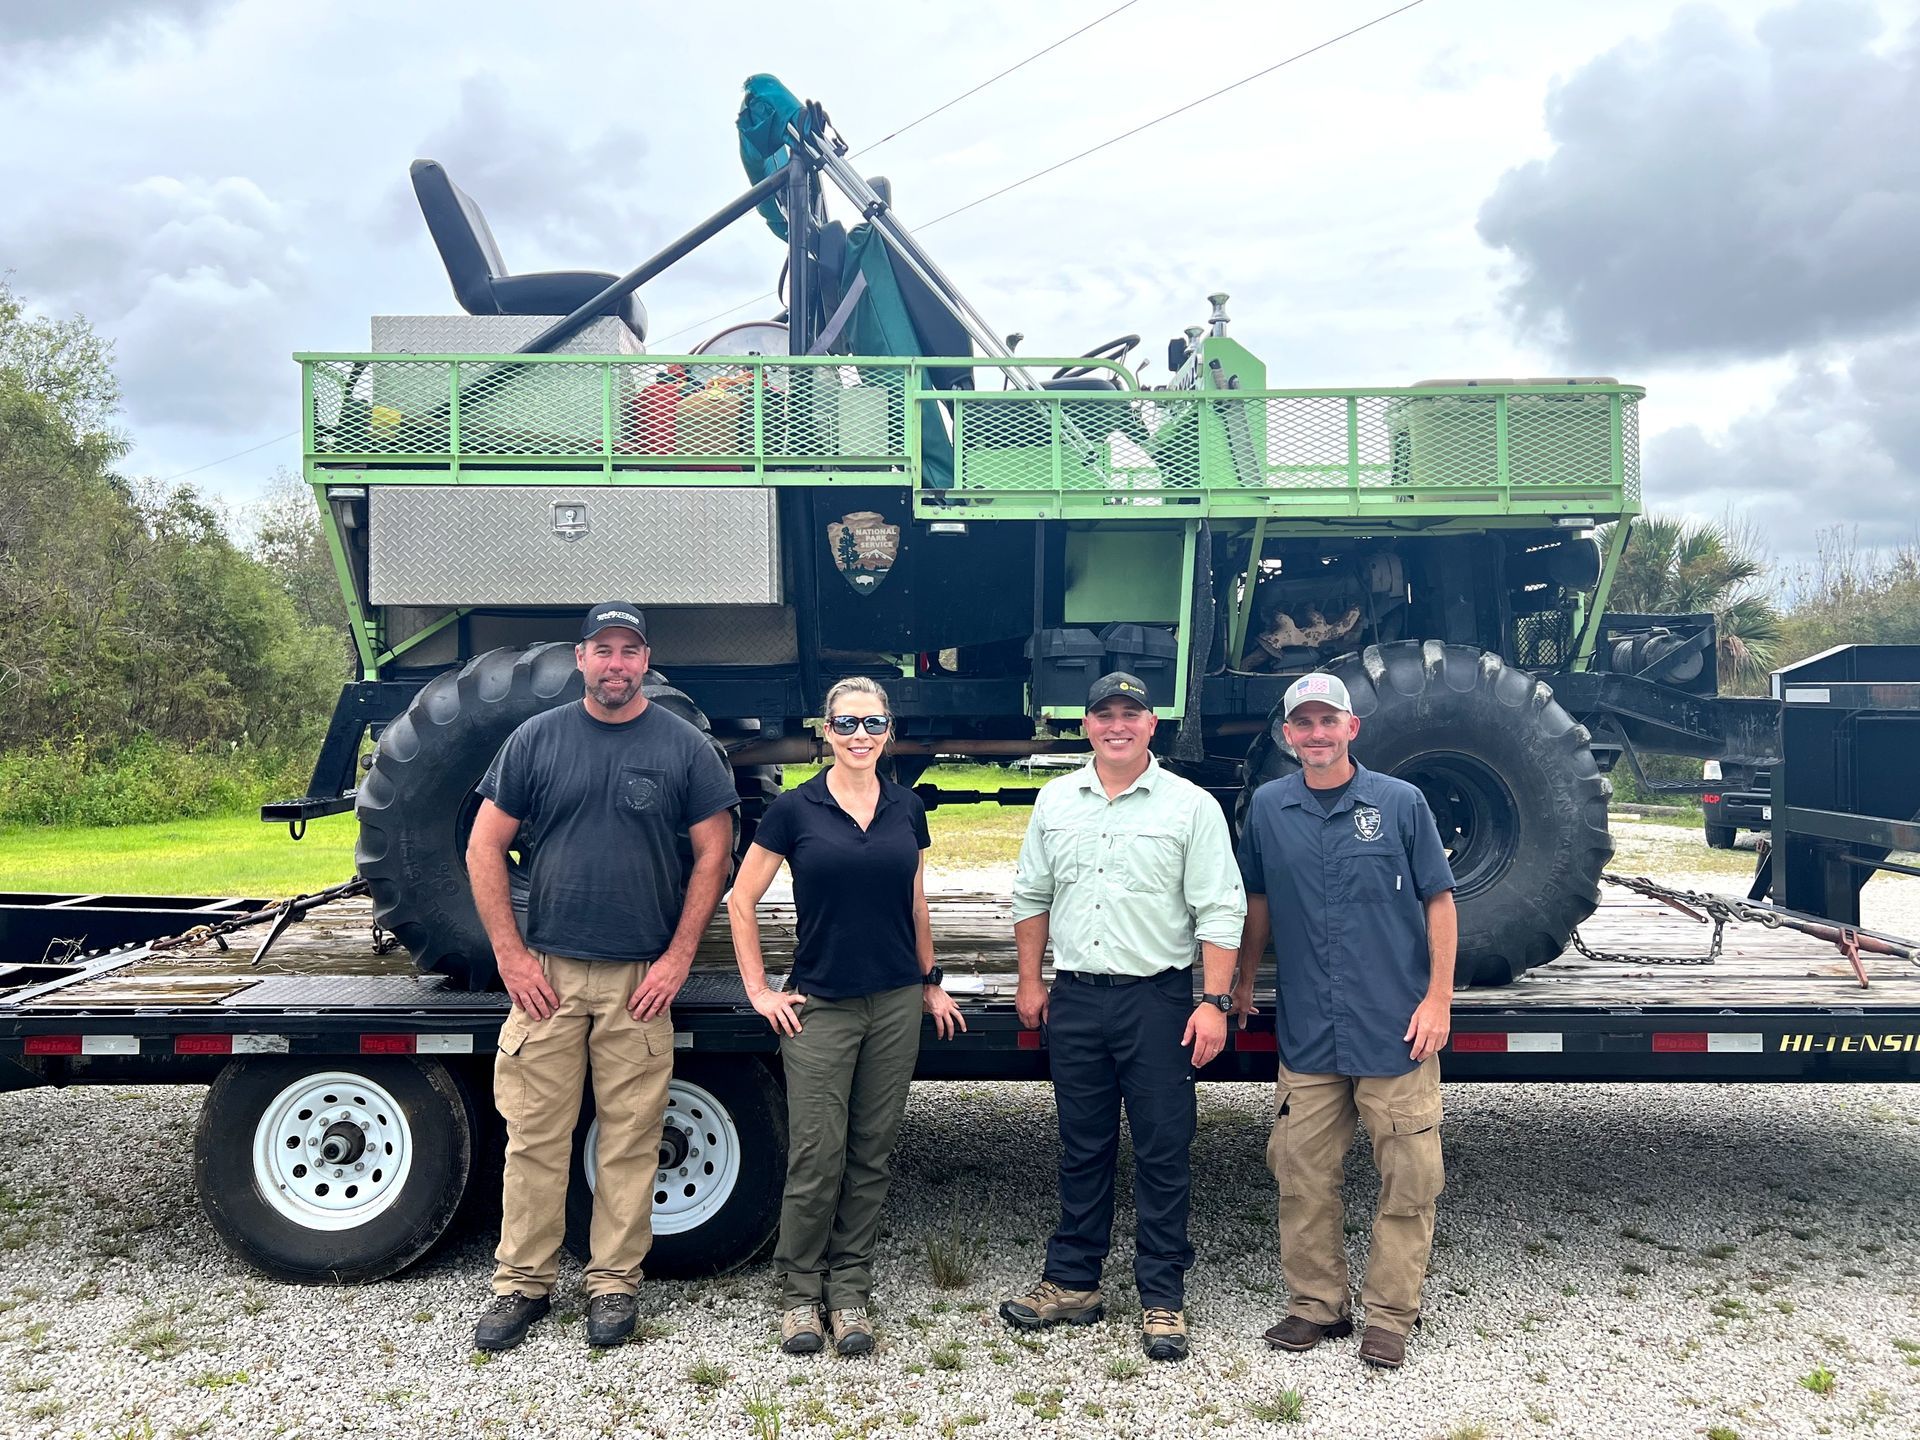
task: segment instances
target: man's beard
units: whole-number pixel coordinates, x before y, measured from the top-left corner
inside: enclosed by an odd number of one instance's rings
[[[639,686],[633,680],[607,678],[588,686],[588,692],[597,703],[608,709],[619,709],[632,701],[638,693]]]

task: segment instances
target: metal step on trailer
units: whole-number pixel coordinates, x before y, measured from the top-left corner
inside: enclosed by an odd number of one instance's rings
[[[1708,926],[1653,898],[1610,887],[1582,933],[1587,955],[1575,948],[1505,988],[1458,992],[1445,1070],[1453,1079],[1920,1079],[1920,967],[1894,956],[1865,954],[1866,989],[1839,948],[1790,929],[1733,923],[1710,964]],[[65,975],[0,995],[0,1058],[53,1065],[55,1083],[152,1078],[155,1062],[193,1062],[177,1078],[196,1078],[234,1053],[405,1053],[485,1056],[507,1007],[504,994],[462,992],[414,971],[404,953],[380,949],[367,901],[356,897],[327,906],[288,928],[260,967],[206,942],[166,951],[139,946],[93,958]],[[937,956],[969,1020],[967,1036],[923,1048],[922,1077],[1042,1078],[1046,1073],[1044,1032],[1021,1029],[1013,1008],[1015,959],[1009,901],[1004,895],[938,891],[930,896]],[[717,920],[697,953],[695,973],[674,1007],[679,1046],[701,1052],[770,1053],[776,1044],[738,985],[725,923]],[[1263,983],[1255,997],[1260,1011],[1206,1078],[1271,1078],[1276,1062],[1271,989]],[[789,965],[795,932],[792,904],[763,902],[760,924],[769,972],[779,977]]]

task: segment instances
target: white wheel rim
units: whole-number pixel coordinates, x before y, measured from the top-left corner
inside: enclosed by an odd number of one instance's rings
[[[355,1073],[335,1071],[305,1076],[282,1089],[267,1106],[254,1132],[253,1159],[255,1185],[272,1210],[306,1229],[342,1232],[365,1224],[388,1209],[405,1189],[415,1149],[404,1112],[388,1090]]]
[[[730,1197],[738,1181],[742,1148],[738,1131],[725,1107],[706,1089],[676,1078],[670,1082],[661,1149],[662,1164],[654,1176],[652,1230],[655,1235],[689,1232],[710,1221]],[[583,1171],[590,1190],[597,1189],[597,1146],[600,1121],[596,1115],[583,1142]],[[678,1130],[678,1140],[667,1130]]]

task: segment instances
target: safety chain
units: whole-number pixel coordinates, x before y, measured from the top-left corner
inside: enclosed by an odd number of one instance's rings
[[[276,923],[276,930],[326,904],[367,893],[367,881],[357,877],[317,892],[295,896],[252,913],[199,925],[178,935],[152,941],[148,948],[155,953],[195,945],[211,940],[223,951],[230,949],[223,937],[239,929],[271,922]]]
[[[1920,966],[1920,948],[1914,942],[1782,908],[1663,885],[1644,876],[1601,875],[1603,881],[1660,902],[1713,927],[1708,953],[1704,957],[1641,955],[1619,952],[1598,952],[1586,945],[1576,930],[1570,938],[1575,950],[1592,961],[1648,965],[1704,966],[1713,964],[1721,955],[1725,926],[1737,922],[1755,923],[1769,929],[1786,928],[1834,945],[1848,959],[1863,989],[1869,984],[1862,953],[1887,956]]]
[[[1725,926],[1734,922],[1750,922],[1777,929],[1784,921],[1779,914],[1727,897],[1662,885],[1648,877],[1602,874],[1601,880],[1670,906],[1714,928],[1705,956],[1654,955],[1594,950],[1585,943],[1576,928],[1571,937],[1572,946],[1584,957],[1595,962],[1648,965],[1703,966],[1713,965],[1722,955]]]

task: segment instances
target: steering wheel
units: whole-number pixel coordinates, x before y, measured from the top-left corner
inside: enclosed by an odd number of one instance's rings
[[[1090,360],[1109,360],[1122,363],[1127,356],[1141,341],[1140,334],[1127,334],[1085,352],[1082,358]],[[1079,378],[1095,372],[1099,367],[1088,365],[1069,365],[1057,369],[1051,378],[1055,380],[1066,380]]]

